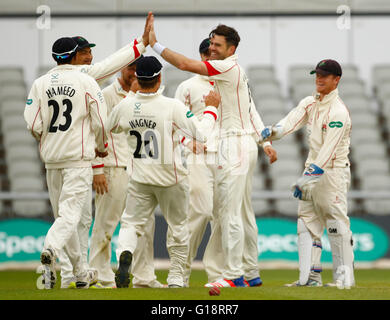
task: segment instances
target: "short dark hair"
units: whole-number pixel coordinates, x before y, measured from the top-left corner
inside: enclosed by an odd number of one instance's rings
[[[240,37],[238,33],[234,28],[221,24],[219,24],[215,29],[210,32],[209,37],[210,38],[211,38],[215,35],[224,36],[226,41],[229,45],[233,45],[237,48],[240,41]]]
[[[150,79],[146,80],[138,78],[137,79],[137,80],[139,84],[142,89],[149,89],[154,87],[158,81],[160,74]]]
[[[69,57],[69,58],[61,60],[62,61],[56,60],[57,64],[58,65],[71,64],[71,59],[72,61],[73,57]]]

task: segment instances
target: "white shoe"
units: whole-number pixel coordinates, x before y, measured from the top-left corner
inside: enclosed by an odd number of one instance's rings
[[[286,284],[283,286],[288,287],[298,287],[302,286],[299,281],[300,280],[297,280],[291,283]]]
[[[93,269],[89,269],[78,275],[76,275],[76,288],[79,289],[87,289],[90,288],[88,287],[97,283],[97,270]]]
[[[75,289],[76,287],[76,279],[77,278],[73,277],[69,279],[61,279],[61,289]]]
[[[98,271],[96,269],[92,268],[91,268],[87,270],[88,275],[89,279],[88,278],[89,282],[89,286],[91,286],[98,283]]]
[[[160,283],[158,280],[153,280],[153,281],[147,284],[148,285],[138,284],[134,284],[133,282],[133,288],[167,288],[168,286],[168,285]],[[133,281],[134,283],[134,280]]]
[[[102,283],[98,282],[94,284],[89,286],[89,289],[116,289],[116,286],[114,285],[103,285]]]
[[[337,284],[334,282],[330,282],[332,283],[328,283],[324,284],[324,287],[337,287]]]
[[[42,272],[43,282],[45,290],[46,289],[52,289],[54,286],[56,282],[57,276],[56,278],[55,261],[56,260],[54,252],[51,248],[47,248],[42,251],[41,256],[41,262],[43,267]]]
[[[300,284],[299,280],[298,280],[294,282],[289,284],[286,284],[283,286],[288,287],[322,287],[322,283],[319,281],[311,279],[309,279],[307,283],[303,285]]]
[[[231,280],[225,279],[220,279],[214,282],[207,283],[204,287],[210,288],[213,287],[219,287],[217,288],[224,287],[246,287],[243,276],[242,277],[235,279]]]

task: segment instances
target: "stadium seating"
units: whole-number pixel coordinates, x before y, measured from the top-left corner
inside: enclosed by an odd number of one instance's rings
[[[276,80],[268,80],[265,82],[260,82],[250,83],[250,85],[252,96],[255,101],[261,101],[262,99],[269,98],[273,98],[280,97],[281,95],[281,90],[279,82]]]
[[[162,77],[162,85],[164,85],[164,95],[168,96],[169,97],[174,97],[175,95],[176,90],[179,84],[194,75],[190,73],[183,71],[172,66],[167,66],[163,68]]]
[[[377,64],[372,67],[372,74],[371,74],[373,86],[373,92],[377,92],[378,87],[385,82],[390,81],[390,64]]]
[[[0,82],[1,86],[8,83],[19,83],[23,84],[25,80],[24,81],[24,76],[23,69],[20,67],[1,67],[0,70]]]
[[[375,65],[372,69],[372,87],[368,88],[360,77],[359,68],[352,64],[343,64],[343,77],[338,88],[341,98],[350,111],[353,125],[351,136],[351,160],[353,164],[351,168],[353,180],[358,182],[350,189],[366,191],[379,190],[385,191],[390,189],[389,153],[390,145],[385,132],[390,132],[390,64]],[[1,67],[0,72],[0,130],[3,153],[3,162],[7,170],[3,176],[10,181],[1,185],[10,187],[2,191],[16,191],[21,180],[26,179],[24,186],[30,186],[34,190],[46,191],[43,166],[39,158],[37,141],[27,132],[23,116],[27,91],[25,83],[23,69],[19,67]],[[290,65],[287,79],[277,79],[274,65],[256,64],[248,66],[246,71],[254,103],[265,125],[275,124],[285,116],[301,99],[315,91],[314,77],[309,74],[314,65]],[[307,147],[306,129],[274,142],[273,146],[277,150],[279,160],[270,166],[266,157],[263,153],[253,178],[253,192],[257,193],[266,190],[271,190],[285,194],[290,191],[291,184],[302,174]],[[282,214],[297,215],[297,200],[289,198],[282,197],[272,201],[260,199],[252,202],[256,214],[269,214],[273,209]],[[178,85],[192,75],[169,65],[164,68],[163,76],[164,94],[173,97]],[[47,200],[26,201],[16,200],[12,202],[13,213],[22,216],[38,216],[48,211]],[[386,199],[367,199],[363,201],[366,212],[377,214],[387,213],[390,205]],[[42,75],[52,68],[52,66],[41,66],[36,75]],[[280,80],[287,81],[288,96],[284,96]],[[350,210],[355,211],[355,202],[351,201]]]
[[[274,66],[272,65],[251,65],[247,67],[247,75],[249,83],[252,84],[259,82],[264,82],[276,80]]]
[[[27,94],[27,90],[24,81],[23,69],[16,67],[14,68],[0,68],[0,102],[1,130],[2,142],[4,150],[4,159],[7,170],[7,179],[9,187],[9,191],[18,193],[34,191],[43,192],[47,189],[44,182],[45,176],[42,171],[42,165],[38,151],[38,144],[28,131],[23,116]],[[19,216],[26,216],[31,217],[42,216],[48,212],[47,200],[12,200],[12,214]]]

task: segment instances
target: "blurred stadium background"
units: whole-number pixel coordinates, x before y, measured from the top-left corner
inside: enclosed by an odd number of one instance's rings
[[[375,225],[386,234],[381,255],[369,261],[389,259],[390,210],[390,40],[386,33],[390,28],[390,2],[386,0],[352,0],[348,1],[324,0],[159,0],[128,0],[106,1],[101,0],[63,1],[1,0],[0,5],[0,32],[2,43],[0,59],[0,263],[14,261],[6,254],[8,246],[22,246],[9,238],[17,235],[5,230],[5,223],[17,219],[37,219],[49,222],[53,220],[47,193],[44,169],[39,157],[37,144],[26,130],[23,114],[27,94],[33,81],[55,65],[51,57],[51,45],[58,37],[80,35],[97,45],[93,50],[94,62],[99,61],[142,33],[147,10],[154,11],[157,37],[161,43],[190,57],[198,59],[198,45],[218,23],[223,23],[236,28],[242,38],[238,48],[239,62],[246,70],[256,104],[265,124],[271,124],[279,120],[304,97],[314,91],[314,78],[308,73],[319,60],[329,58],[339,61],[344,69],[339,89],[341,97],[350,110],[353,124],[351,155],[352,184],[350,194],[349,215]],[[301,174],[308,149],[304,130],[274,144],[280,159],[270,167],[260,149],[258,166],[253,181],[253,205],[262,232],[262,218],[280,218],[295,222],[297,211],[297,201],[293,199],[289,190],[292,183]],[[164,64],[163,77],[166,95],[173,96],[178,84],[191,75]],[[165,241],[165,225],[162,218],[158,216],[156,230],[156,257],[166,258]],[[205,240],[198,254],[199,259],[204,248]],[[116,78],[112,77],[103,86],[107,85]],[[146,54],[155,55],[149,48]],[[279,260],[277,254],[273,259]]]

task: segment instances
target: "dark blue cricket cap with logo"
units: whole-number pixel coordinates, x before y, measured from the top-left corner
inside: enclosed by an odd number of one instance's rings
[[[76,55],[76,52],[78,48],[78,45],[76,41],[69,37],[63,37],[58,39],[54,42],[54,43],[52,47],[52,57],[53,57],[55,61],[60,62],[70,59]]]
[[[152,56],[145,56],[141,58],[140,57],[137,61],[136,72],[136,77],[141,80],[148,81],[155,79],[161,72],[162,68],[162,65],[156,57]]]
[[[319,73],[317,74],[326,75],[324,76],[331,74],[342,77],[341,76],[342,74],[342,70],[340,65],[337,61],[330,59],[324,59],[319,62],[314,70],[311,71],[310,74]]]
[[[93,43],[89,43],[88,40],[81,36],[75,36],[71,38],[76,41],[78,45],[78,49],[76,50],[80,50],[83,49],[87,47],[94,47],[97,45]]]

